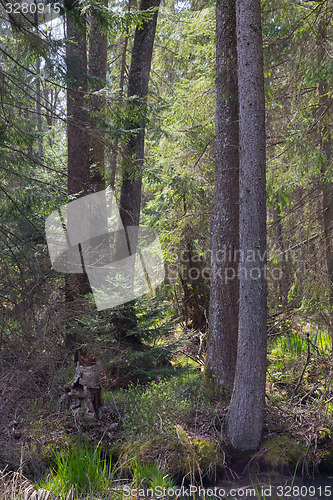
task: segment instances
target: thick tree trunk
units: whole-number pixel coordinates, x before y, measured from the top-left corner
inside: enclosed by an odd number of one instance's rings
[[[85,98],[87,90],[87,62],[86,39],[84,28],[79,29],[74,23],[70,11],[67,14],[67,37],[70,41],[67,44],[66,50],[67,68],[67,135],[68,157],[68,195],[80,193],[84,195],[89,192],[90,184],[89,141],[89,135],[85,129],[89,123],[89,115],[86,109],[87,101]],[[86,274],[73,274],[66,277],[66,298],[67,302],[71,302],[79,295],[84,295],[90,291],[89,283]],[[67,227],[77,222],[75,221],[67,220]]]
[[[265,111],[260,0],[237,0],[237,37],[239,106],[240,142],[240,269],[239,333],[236,372],[234,390],[226,422],[226,433],[232,445],[239,450],[254,450],[259,446],[263,427],[265,400],[267,337],[266,232],[266,193],[265,158]]]
[[[93,191],[97,192],[105,188],[105,135],[100,129],[98,123],[98,116],[103,108],[104,104],[104,97],[97,95],[92,95],[90,99],[90,110],[92,115],[91,119],[92,125],[92,134],[90,138],[90,159],[91,169],[90,176]],[[90,92],[98,91],[105,86],[107,62],[107,35],[101,31],[97,21],[92,16],[90,24],[89,49],[89,62],[88,67],[90,79]],[[103,5],[107,6],[107,0],[100,0]]]
[[[215,155],[215,194],[213,223],[210,300],[208,363],[220,385],[231,392],[233,388],[237,353],[239,285],[238,274],[239,224],[239,148],[238,115],[236,18],[236,0],[217,0],[216,11],[216,111],[215,118],[216,126]]]
[[[68,194],[75,194],[81,192],[85,195],[89,188],[89,137],[86,128],[89,123],[89,115],[86,109],[87,105],[86,95],[87,89],[87,64],[86,35],[82,30],[75,26],[72,21],[70,13],[67,14],[67,39],[71,40],[67,45],[66,51],[68,84],[67,89],[67,114],[68,118],[67,129],[68,157]]]

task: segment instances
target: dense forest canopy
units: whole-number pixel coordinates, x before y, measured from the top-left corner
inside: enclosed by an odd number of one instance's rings
[[[22,488],[54,489],[55,494],[83,494],[87,483],[77,475],[65,486],[59,480],[62,460],[68,464],[82,453],[110,475],[114,458],[130,484],[152,484],[153,466],[166,485],[225,479],[243,450],[269,468],[304,473],[329,470],[333,461],[332,430],[333,261],[332,96],[333,53],[332,4],[329,0],[125,0],[1,1],[0,10],[0,367],[1,408],[0,471],[19,471],[28,477]],[[128,257],[127,278],[121,284],[126,299],[112,307],[99,307],[83,243],[69,240],[86,216],[84,207],[64,221],[65,208],[107,189],[112,190],[119,215],[114,233],[105,214],[100,216],[102,240],[90,219],[89,259],[98,255],[99,266]],[[70,249],[77,252],[77,270],[56,267],[46,236],[46,221],[55,213]],[[5,499],[18,477],[1,472],[0,483]],[[140,264],[148,286],[139,293],[133,274]],[[141,243],[155,243],[153,254],[144,253]],[[96,489],[106,495],[106,482],[95,484]],[[132,231],[141,224],[148,232]]]

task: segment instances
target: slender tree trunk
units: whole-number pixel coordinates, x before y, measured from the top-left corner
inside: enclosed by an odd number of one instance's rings
[[[148,86],[153,50],[153,48],[158,14],[156,10],[153,16],[149,21],[144,21],[142,25],[137,28],[135,32],[128,83],[128,97],[131,98],[130,105],[132,109],[130,114],[133,118],[128,123],[129,129],[136,130],[140,130],[131,135],[124,151],[123,175],[121,187],[120,202],[120,213],[124,227],[126,228],[131,225],[138,226],[140,217],[142,177],[142,170],[144,158],[144,143],[146,119],[146,107],[148,90]],[[140,7],[140,11],[159,7],[160,0],[141,0]]]
[[[49,132],[52,128],[53,124],[53,90],[51,86],[49,94],[49,89],[46,82],[45,81],[44,92],[44,97],[46,102],[49,103],[48,108],[45,113],[45,116],[48,130]],[[48,138],[48,143],[51,148],[52,146],[52,140],[50,136]],[[50,107],[50,112],[49,110]]]
[[[43,90],[44,98],[48,105],[45,113],[45,117],[47,125],[48,131],[52,129],[54,122],[53,118],[57,108],[58,101],[60,90],[59,88],[53,90],[52,86],[48,86],[47,82],[45,82]],[[49,136],[48,139],[49,146],[52,147],[53,145],[53,138]]]
[[[144,157],[144,144],[148,87],[152,58],[158,11],[156,10],[152,18],[137,28],[135,32],[128,82],[128,113],[131,118],[126,125],[129,130],[136,130],[130,136],[123,153],[123,172],[121,188],[119,208],[121,219],[127,235],[127,242],[132,254],[136,252],[136,242],[132,238],[130,246],[127,231],[128,226],[139,226],[141,202],[142,172]],[[118,329],[120,338],[136,325],[136,316],[134,302],[128,304],[125,312],[126,320],[121,322]],[[141,11],[159,7],[160,0],[141,0],[139,11]],[[136,336],[131,335],[133,342],[138,343]]]
[[[329,325],[332,338],[332,347],[333,345],[333,243],[332,239],[333,221],[333,186],[331,181],[327,178],[327,174],[330,173],[332,156],[332,142],[330,124],[331,107],[332,101],[330,95],[331,89],[328,80],[321,80],[318,87],[319,111],[321,131],[320,132],[320,144],[322,156],[321,170],[322,176],[322,192],[323,214],[323,220],[325,243],[325,249],[329,288]],[[327,18],[324,14],[319,26],[319,60],[321,64],[326,60],[327,36]]]
[[[240,245],[241,256],[239,272],[240,276],[239,329],[236,375],[233,394],[226,421],[226,433],[232,445],[239,450],[254,450],[260,445],[264,418],[267,342],[266,227],[265,129],[265,111],[260,0],[237,0],[237,38],[239,103],[240,145]]]
[[[213,224],[210,299],[208,362],[219,384],[231,392],[233,388],[237,354],[238,332],[238,313],[239,291],[238,267],[239,231],[239,148],[238,115],[237,64],[236,19],[236,0],[217,0],[216,11],[216,104],[215,121],[216,125],[215,156],[215,192]]]
[[[306,225],[305,223],[304,204],[303,195],[304,197],[303,188],[300,186],[298,186],[295,191],[295,201],[298,206],[297,211],[298,240],[300,243],[306,241],[306,235],[304,229]],[[305,266],[306,256],[305,254],[306,250],[304,244],[300,244],[299,248],[298,257],[298,271],[297,273],[299,281],[299,300],[301,304],[303,298],[304,292],[305,270]]]
[[[81,192],[85,195],[89,188],[89,137],[86,128],[89,123],[89,115],[86,109],[87,105],[86,95],[87,89],[87,63],[86,36],[83,31],[74,25],[69,12],[67,18],[67,39],[71,40],[67,45],[66,53],[67,63],[67,77],[68,81],[67,92],[67,114],[68,118],[67,131],[68,155],[68,194],[75,194]]]
[[[98,122],[98,116],[103,108],[104,104],[104,97],[97,95],[92,95],[90,99],[90,106],[92,115],[91,119],[93,131],[90,140],[90,163],[92,167],[90,174],[92,187],[95,192],[105,189],[105,134],[99,129]],[[92,92],[99,90],[105,86],[107,62],[107,35],[101,31],[97,21],[92,16],[90,24],[89,49],[89,74],[91,83],[89,90]],[[107,0],[100,0],[103,5],[107,6]],[[97,118],[93,117],[97,114]]]
[[[123,47],[121,61],[120,76],[119,87],[120,91],[119,98],[119,104],[121,104],[123,100],[123,92],[125,76],[126,64],[126,60],[128,41],[128,37],[129,29],[127,25],[123,40]],[[111,167],[110,184],[111,188],[114,188],[117,168],[117,160],[118,152],[119,140],[120,139],[116,138],[113,147],[113,151],[111,157]],[[128,13],[131,9],[131,0],[128,0]]]
[[[42,110],[41,101],[42,98],[41,93],[41,82],[40,75],[41,77],[40,64],[40,58],[38,57],[36,61],[36,105],[37,127],[37,132],[38,136],[37,140],[38,148],[38,155],[41,159],[43,156],[43,147],[42,126],[42,119],[41,108]],[[37,12],[35,12],[34,18],[35,28],[38,35],[38,17]]]
[[[282,225],[280,210],[280,205],[278,201],[272,207],[274,230],[275,238],[277,247],[280,254],[279,259],[280,266],[281,272],[281,278],[279,282],[280,296],[284,304],[287,304],[288,300],[288,295],[290,284],[288,269],[288,264],[286,256],[283,236]]]
[[[33,156],[33,147],[30,143],[27,147],[27,155],[31,157]],[[26,110],[23,110],[23,114],[26,121],[27,120],[28,122],[29,118],[30,120],[29,113],[28,109],[24,109]]]
[[[38,58],[36,62],[36,74],[37,78],[36,83],[36,110],[37,118],[38,148],[38,155],[40,158],[43,157],[43,138],[41,135],[43,131],[42,127],[41,94],[40,68],[40,59]]]

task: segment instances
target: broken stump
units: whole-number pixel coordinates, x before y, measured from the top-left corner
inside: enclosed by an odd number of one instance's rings
[[[76,371],[73,379],[70,384],[65,387],[65,392],[60,401],[67,400],[72,411],[77,413],[81,410],[86,416],[101,419],[102,417],[101,377],[101,366],[99,362],[97,362],[95,357],[88,356],[80,350],[76,350],[74,359],[76,362]]]

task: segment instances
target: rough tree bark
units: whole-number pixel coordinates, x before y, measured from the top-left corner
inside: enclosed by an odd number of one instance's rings
[[[66,50],[67,68],[67,77],[68,81],[67,90],[67,115],[68,119],[67,126],[68,159],[68,194],[75,194],[81,192],[85,195],[89,188],[89,137],[86,128],[89,123],[89,114],[86,108],[87,106],[86,96],[87,88],[87,62],[86,35],[83,27],[79,28],[75,23],[69,11],[67,17],[67,39],[70,40],[67,44]]]
[[[239,450],[253,450],[259,447],[263,426],[265,399],[266,364],[267,342],[266,239],[266,193],[265,158],[265,111],[260,0],[237,0],[237,39],[240,141],[240,266],[239,270],[240,276],[239,331],[236,372],[234,389],[226,420],[226,434],[232,445]]]
[[[90,105],[92,128],[92,134],[90,138],[90,163],[91,167],[90,176],[92,188],[94,192],[105,189],[105,137],[98,125],[98,116],[103,108],[105,102],[103,97],[98,95],[92,95],[90,98]],[[92,17],[90,23],[89,46],[89,55],[88,70],[90,78],[90,82],[89,89],[91,93],[99,90],[105,86],[107,66],[107,34],[103,33],[96,19]],[[107,0],[101,0],[102,5],[107,6]]]
[[[236,16],[236,0],[217,0],[216,11],[216,104],[215,118],[216,128],[215,153],[215,192],[212,241],[211,246],[212,253],[211,268],[209,328],[208,364],[219,384],[231,392],[233,388],[237,355],[239,287],[237,253],[239,246],[239,147],[237,69]]]
[[[75,8],[71,2],[67,2],[67,36],[68,42],[66,48],[67,76],[67,135],[68,157],[68,195],[80,193],[84,195],[89,192],[90,184],[89,139],[89,135],[87,132],[87,126],[89,123],[89,114],[87,110],[87,101],[85,98],[87,90],[87,65],[86,32],[84,22],[81,21],[81,27],[77,24],[74,17],[75,13]],[[66,298],[67,302],[71,302],[79,295],[83,295],[90,292],[90,288],[88,279],[86,274],[73,274],[66,277]],[[68,225],[76,222],[68,220]]]
[[[128,40],[129,27],[127,26],[123,37],[122,44],[123,46],[121,56],[120,76],[119,85],[120,92],[119,95],[119,104],[121,104],[123,100],[123,94],[125,77],[126,63]],[[117,136],[113,145],[113,151],[111,157],[111,165],[110,184],[111,188],[114,188],[117,168],[117,161],[119,140]],[[128,0],[128,13],[131,9],[131,0]]]
[[[124,158],[123,165],[123,175],[121,187],[120,203],[119,209],[123,224],[125,228],[132,225],[139,225],[141,201],[142,171],[144,156],[144,143],[146,119],[146,106],[148,90],[148,85],[158,13],[157,9],[150,20],[143,22],[142,26],[138,27],[135,32],[128,82],[128,98],[130,98],[129,104],[131,108],[131,119],[128,124],[129,130],[140,130],[131,134],[123,153]],[[160,0],[141,0],[139,11],[141,11],[159,7]]]
[[[127,129],[135,131],[131,133],[123,152],[123,171],[119,207],[120,214],[127,237],[127,243],[131,253],[135,254],[137,241],[132,237],[130,246],[127,231],[128,226],[139,226],[141,202],[142,172],[144,157],[144,145],[146,118],[148,87],[152,58],[158,11],[160,0],[141,0],[139,10],[144,11],[151,9],[156,9],[152,17],[136,29],[133,44],[131,62],[128,80],[128,114],[130,118],[127,123]],[[123,319],[119,323],[118,328],[120,339],[136,325],[136,317],[134,303],[128,303]],[[135,335],[131,335],[129,339],[136,344],[141,344]]]

